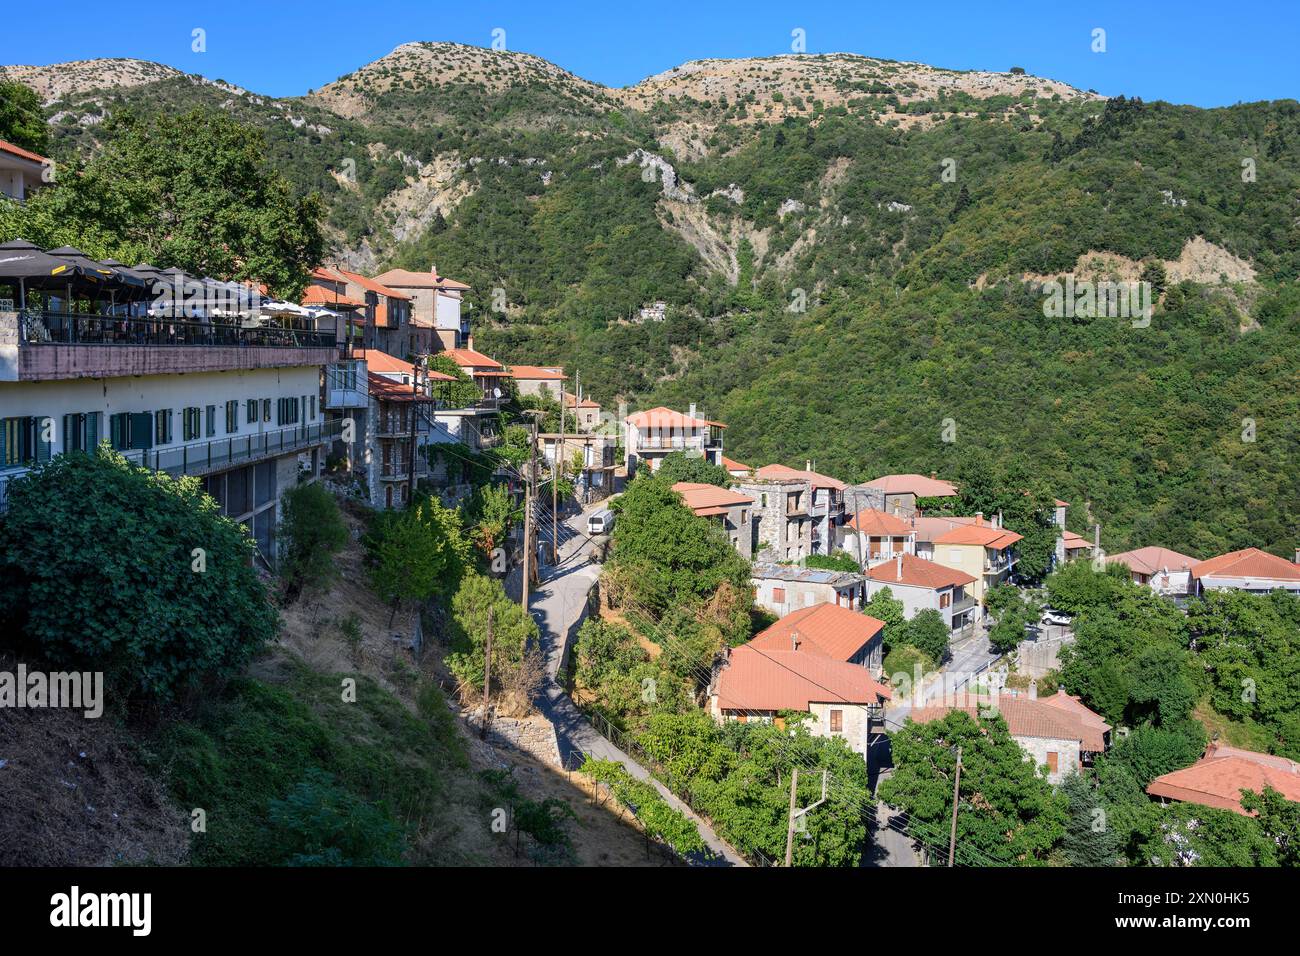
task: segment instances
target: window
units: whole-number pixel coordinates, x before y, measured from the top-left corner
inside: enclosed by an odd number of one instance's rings
[[[206,437],[211,438],[216,436],[216,405],[208,405],[206,408]]]
[[[830,712],[830,729],[831,733],[843,733],[843,710],[832,709]]]
[[[64,452],[79,451],[93,452],[99,441],[99,412],[73,413],[63,415],[63,433],[62,446]]]
[[[52,453],[52,419],[34,416],[4,418],[0,430],[0,466],[19,466],[33,462],[48,461]]]
[[[952,595],[951,591],[945,591],[940,594],[939,604],[940,608],[946,608],[950,606],[952,602]]]
[[[251,424],[258,421],[258,402],[254,399],[246,400],[246,423]]]
[[[154,415],[148,411],[139,413],[118,413],[110,416],[110,442],[115,450],[123,451],[135,449],[147,449],[151,447],[155,424]]]
[[[262,420],[265,422],[271,422],[271,399],[262,399]]]
[[[782,587],[773,587],[772,592],[772,599],[774,603],[784,603],[786,598],[785,589]]]
[[[172,441],[172,413],[170,409],[160,409],[155,412],[155,429],[154,444],[159,445]]]
[[[201,429],[202,410],[196,406],[183,408],[182,413],[182,423],[183,441],[191,441],[200,437]],[[159,438],[160,444],[163,439]]]
[[[315,421],[317,414],[317,396],[313,394],[310,398],[310,413],[309,420]]]
[[[299,398],[280,398],[277,404],[277,424],[283,426],[296,424],[299,419]]]
[[[238,400],[231,400],[226,403],[225,419],[225,430],[227,434],[238,432]]]
[[[1052,751],[1048,751],[1046,755],[1046,761],[1049,773],[1056,773],[1058,769],[1058,752]]]
[[[115,413],[110,416],[110,443],[114,449],[120,451],[129,450],[131,446],[130,439],[130,415],[126,413]]]

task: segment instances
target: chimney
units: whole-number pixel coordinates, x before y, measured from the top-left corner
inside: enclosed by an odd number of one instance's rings
[[[1028,689],[1028,695],[1030,699],[1037,699],[1038,695],[1038,685],[1036,679],[1031,679]]]
[[[1098,523],[1094,525],[1094,555],[1100,551],[1100,525]]]
[[[689,406],[689,417],[693,419],[696,417],[696,404],[692,402]]]
[[[983,511],[977,511],[975,517],[976,519],[975,524],[978,526],[982,526],[983,522]]]
[[[806,459],[806,466],[805,470],[812,471],[812,464],[811,459]]]
[[[466,348],[470,350],[474,349],[473,337],[471,332],[466,338]]]
[[[436,264],[431,263],[430,270],[430,274],[436,278],[438,274],[436,267]]]
[[[937,478],[937,472],[932,470],[929,474],[930,479],[932,480],[936,480]]]
[[[1003,525],[1003,513],[1000,508],[997,514],[996,527],[1000,529]]]
[[[902,578],[902,554],[899,554],[896,558],[896,580],[901,582]]]
[[[1300,565],[1300,548],[1296,548],[1295,553],[1295,558],[1294,563]]]
[[[797,630],[792,630],[791,635],[792,646],[791,649],[796,652],[799,648],[800,640]]]

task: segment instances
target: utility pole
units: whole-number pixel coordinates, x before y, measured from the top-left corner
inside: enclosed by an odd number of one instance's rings
[[[492,652],[494,617],[494,608],[489,606],[488,610],[485,655],[485,677],[483,721],[481,727],[481,737],[485,739],[487,732],[490,715],[490,699]]]
[[[947,867],[954,867],[957,818],[960,778],[962,763],[962,749],[959,745],[957,749],[956,769],[954,782],[953,805],[950,834],[950,843]]]
[[[792,771],[790,808],[788,820],[785,862],[785,867],[791,867],[793,858],[793,840],[796,827],[795,821],[805,817],[812,810],[827,800],[829,770],[823,770],[822,781],[822,797],[805,808],[797,808],[797,790],[798,770],[796,766]]]
[[[559,565],[558,498],[558,483],[559,477],[562,473],[562,463],[565,450],[565,405],[563,385],[561,383],[561,394],[560,409],[561,415],[559,440],[556,445],[553,457],[551,481],[552,487],[552,565]]]
[[[532,420],[530,438],[530,458],[525,490],[523,561],[523,580],[521,590],[521,606],[527,611],[532,568],[534,562],[533,527],[533,510],[535,498],[535,485],[537,469],[536,455],[538,426],[536,414],[530,416]]]
[[[786,844],[785,857],[785,867],[792,868],[793,850],[793,842],[795,830],[797,795],[798,768],[793,768],[792,773]]]

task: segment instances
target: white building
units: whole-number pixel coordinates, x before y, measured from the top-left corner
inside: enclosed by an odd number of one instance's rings
[[[1173,596],[1188,595],[1191,590],[1191,568],[1200,562],[1195,558],[1158,546],[1150,546],[1106,556],[1107,563],[1122,564],[1128,568],[1134,582],[1148,586],[1158,594]]]
[[[1241,590],[1253,593],[1268,593],[1274,590],[1284,590],[1300,595],[1300,561],[1295,563],[1255,548],[1248,548],[1208,559],[1193,565],[1189,570],[1194,594],[1201,594],[1208,590],[1225,589]],[[1299,549],[1295,557],[1300,560]]]
[[[688,415],[661,406],[628,416],[625,420],[625,465],[628,477],[633,477],[638,466],[643,464],[653,472],[667,455],[676,451],[704,457],[713,464],[721,465],[723,445],[722,431],[726,426],[719,422],[697,418],[695,405],[691,404]]]
[[[0,140],[0,195],[22,202],[28,193],[47,184],[47,170],[52,170],[51,160],[2,140]]]

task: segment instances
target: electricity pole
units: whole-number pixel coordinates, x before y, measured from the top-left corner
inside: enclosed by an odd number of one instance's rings
[[[947,867],[954,867],[957,818],[961,766],[962,749],[959,745],[957,749],[956,769],[954,781],[953,805],[950,834],[950,843]]]
[[[484,707],[483,720],[481,726],[481,738],[485,739],[487,732],[490,715],[490,697],[494,612],[494,608],[489,606],[488,610],[485,653],[485,670]]]
[[[535,488],[537,469],[536,455],[538,426],[536,414],[533,414],[530,435],[530,458],[525,490],[523,566],[523,579],[521,591],[521,605],[527,611],[532,568],[534,562],[533,527],[533,508],[536,495]]]
[[[790,868],[793,864],[793,841],[796,828],[796,820],[805,817],[812,810],[826,801],[829,771],[823,769],[821,798],[804,808],[797,808],[797,789],[798,771],[797,767],[792,769],[791,792],[787,831],[787,839],[785,861],[785,866]]]

